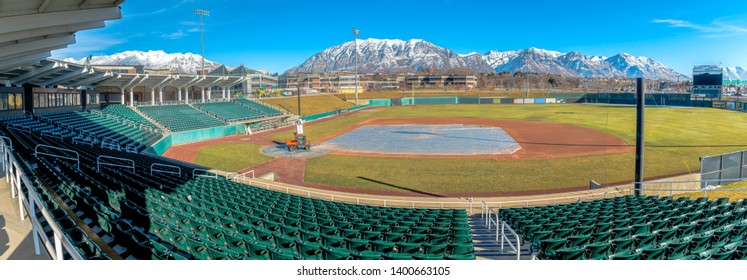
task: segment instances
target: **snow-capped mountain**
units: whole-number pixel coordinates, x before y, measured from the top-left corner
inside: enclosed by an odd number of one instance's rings
[[[724,67],[724,79],[733,80],[747,80],[747,69],[745,69],[741,67]]]
[[[490,51],[484,54],[474,53],[459,56],[449,49],[437,46],[427,41],[415,39],[407,41],[395,40],[368,39],[358,41],[359,64],[358,71],[363,73],[380,72],[416,72],[427,67],[433,67],[444,70],[456,68],[467,68],[475,72],[486,73],[507,71],[513,73],[520,71],[526,72],[556,74],[572,77],[643,77],[649,79],[674,80],[686,80],[688,77],[655,60],[642,56],[638,57],[623,53],[610,57],[585,55],[576,51],[566,53],[536,48],[508,51]],[[316,72],[351,71],[355,69],[355,46],[353,42],[347,42],[340,45],[334,46],[316,54],[297,67],[292,68],[287,72]]]
[[[448,49],[437,46],[424,40],[414,39],[408,41],[396,40],[367,39],[365,40],[357,40],[358,56],[358,71],[363,73],[380,72],[417,72],[424,68],[434,67],[440,69],[466,68],[482,72],[492,72],[492,68],[479,56],[470,55],[461,56]],[[354,42],[347,42],[340,45],[334,46],[314,55],[299,66],[291,68],[288,72],[318,72],[349,71],[355,70],[355,59],[356,47]]]
[[[197,69],[202,65],[202,58],[199,54],[185,53],[169,53],[159,50],[155,51],[151,50],[146,52],[142,51],[128,51],[102,56],[93,56],[91,59],[91,65],[142,65],[146,68],[151,69],[168,69],[175,73],[184,74],[193,74],[197,73]],[[86,63],[86,58],[76,59],[67,57],[64,61],[82,64]],[[205,59],[205,67],[213,69],[222,65]]]

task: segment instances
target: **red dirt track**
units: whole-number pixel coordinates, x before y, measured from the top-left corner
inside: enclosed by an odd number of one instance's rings
[[[333,151],[332,154],[377,157],[440,158],[495,158],[501,160],[543,159],[583,156],[628,152],[632,152],[635,148],[627,144],[618,137],[599,131],[572,125],[537,122],[518,120],[474,118],[424,118],[383,118],[371,119],[357,124],[345,130],[318,141],[320,143],[365,125],[444,124],[456,124],[497,127],[501,127],[521,145],[522,149],[511,155],[480,155],[450,156],[397,155],[366,153],[356,153]],[[276,181],[329,190],[381,195],[423,196],[413,192],[391,190],[391,191],[364,190],[343,186],[333,186],[311,183],[304,180],[306,159],[277,158],[267,162],[243,169],[239,172],[254,170],[257,175],[274,172]],[[192,163],[201,148],[220,143],[233,142],[240,142],[256,144],[264,146],[275,144],[265,136],[296,128],[292,126],[276,130],[263,132],[252,135],[237,135],[195,143],[180,145],[171,147],[163,156]],[[560,191],[583,190],[589,187],[570,187],[564,190],[530,191],[519,191],[511,193],[481,193],[478,195],[521,195],[554,193]],[[471,195],[450,193],[445,195],[452,196]],[[307,125],[330,120],[334,118],[312,122]]]

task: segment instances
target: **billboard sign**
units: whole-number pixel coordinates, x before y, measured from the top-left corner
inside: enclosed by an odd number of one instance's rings
[[[720,66],[702,65],[698,65],[693,68],[693,86],[721,86],[730,82],[728,79],[724,79],[723,70]]]

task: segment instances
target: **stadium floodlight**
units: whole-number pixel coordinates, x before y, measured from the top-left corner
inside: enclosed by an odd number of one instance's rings
[[[203,20],[203,16],[209,16],[210,12],[207,10],[195,8],[194,13],[200,15],[200,21],[201,43],[201,52],[202,60],[201,65],[200,74],[204,76],[204,64],[205,60],[204,43],[204,35]]]
[[[353,31],[355,48],[355,69],[354,67],[355,74],[355,78],[354,76],[355,82],[355,92],[356,106],[360,105],[359,104],[358,97],[358,75],[357,71],[358,65],[358,55],[357,36],[359,35],[359,31],[356,27],[351,30]]]

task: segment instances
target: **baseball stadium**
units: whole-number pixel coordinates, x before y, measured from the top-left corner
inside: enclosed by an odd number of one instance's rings
[[[10,29],[0,32],[0,125],[2,161],[2,219],[27,225],[0,255],[7,259],[102,260],[693,260],[738,260],[747,255],[747,195],[741,181],[747,165],[747,148],[741,132],[747,130],[747,108],[739,100],[695,100],[690,94],[604,93],[432,92],[426,91],[349,94],[314,94],[261,98],[234,90],[246,78],[208,74],[182,75],[112,73],[87,65],[50,59],[49,50],[64,47],[76,41],[70,31],[103,27],[103,21],[121,18],[120,1],[95,0],[81,1],[0,1],[0,25]]]

